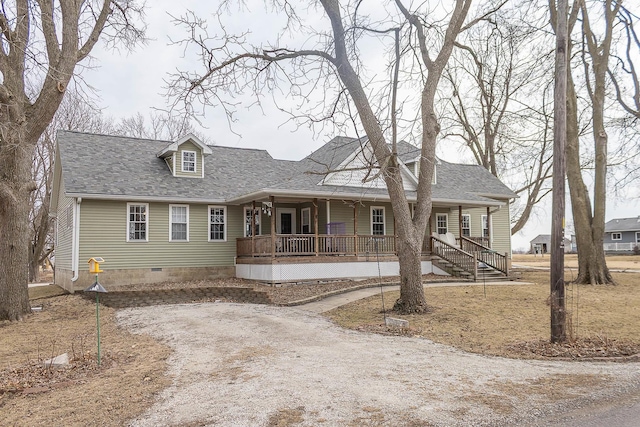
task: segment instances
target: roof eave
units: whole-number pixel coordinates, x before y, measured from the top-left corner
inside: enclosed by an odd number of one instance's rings
[[[64,194],[68,197],[73,197],[86,199],[99,200],[124,201],[162,202],[198,203],[217,204],[225,204],[228,202],[224,199],[216,198],[191,198],[162,196],[150,196],[128,195],[114,195],[91,193],[71,192],[67,192]]]

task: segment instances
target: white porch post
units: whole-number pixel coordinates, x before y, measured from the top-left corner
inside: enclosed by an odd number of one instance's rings
[[[271,251],[272,259],[275,259],[276,239],[276,219],[275,200],[275,196],[270,196],[271,208]]]
[[[314,241],[315,255],[317,258],[318,254],[319,241],[318,236],[318,199],[314,197],[313,201],[313,205],[314,225],[315,238]]]

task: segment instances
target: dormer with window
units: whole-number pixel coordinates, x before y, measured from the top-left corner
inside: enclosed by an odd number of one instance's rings
[[[204,157],[212,153],[211,148],[206,145],[195,136],[190,134],[173,143],[170,144],[157,154],[157,157],[164,159],[173,176],[179,177],[198,178],[204,178]]]

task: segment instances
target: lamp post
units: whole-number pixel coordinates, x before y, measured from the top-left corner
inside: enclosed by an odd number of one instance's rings
[[[84,292],[95,292],[96,300],[96,314],[97,336],[97,363],[99,367],[101,364],[101,354],[100,331],[99,308],[99,297],[100,293],[107,293],[107,291],[98,281],[98,274],[103,271],[100,268],[100,263],[105,261],[99,257],[93,257],[88,262],[90,265],[90,273],[95,274],[95,282],[91,286],[87,288]]]

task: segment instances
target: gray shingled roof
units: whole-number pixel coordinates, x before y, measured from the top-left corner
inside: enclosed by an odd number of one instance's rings
[[[205,178],[199,179],[174,177],[162,159],[156,157],[156,153],[167,145],[169,141],[162,141],[64,131],[59,131],[58,143],[66,193],[90,197],[154,198],[168,200],[199,200],[213,202],[233,202],[258,192],[287,194],[295,192],[327,197],[357,194],[364,198],[388,199],[386,190],[352,187],[319,185],[327,168],[335,168],[357,149],[362,140],[345,137],[336,137],[306,158],[298,162],[273,159],[265,150],[245,149],[211,146],[212,154],[205,158]],[[433,201],[468,202],[472,203],[495,202],[485,196],[503,199],[516,197],[514,193],[482,167],[475,165],[462,165],[443,162],[437,166],[437,183],[433,187]],[[419,150],[403,142],[398,149],[407,160],[415,157]]]
[[[605,232],[612,232],[635,231],[640,231],[640,215],[632,218],[621,218],[613,219],[609,221],[605,224]]]

